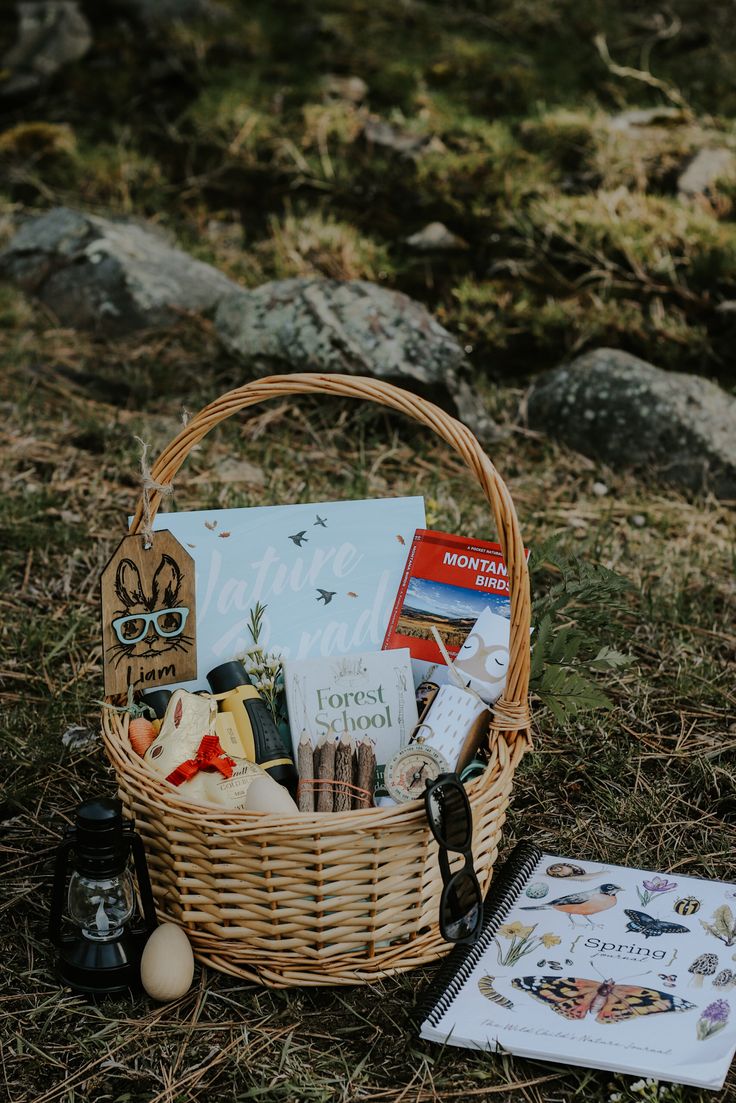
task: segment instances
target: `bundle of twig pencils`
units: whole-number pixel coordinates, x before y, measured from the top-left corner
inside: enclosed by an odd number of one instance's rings
[[[331,727],[314,746],[308,733],[303,731],[298,747],[297,762],[299,776],[298,799],[299,810],[303,812],[343,812],[372,806],[375,786],[376,758],[372,742],[366,738],[354,742],[350,734],[337,735]]]

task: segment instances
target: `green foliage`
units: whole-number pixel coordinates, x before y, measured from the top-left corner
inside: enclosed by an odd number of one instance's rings
[[[586,627],[597,630],[608,626],[613,616],[625,608],[624,595],[631,592],[632,585],[625,577],[599,563],[592,562],[562,549],[559,538],[552,537],[536,548],[530,558],[533,584],[543,586],[544,577],[556,579],[534,598],[535,619],[539,622],[546,616],[564,615],[580,617]]]
[[[250,608],[247,627],[254,645],[260,644],[260,637],[263,625],[263,619],[268,605],[256,601],[256,604]]]
[[[96,60],[65,69],[52,101],[40,96],[30,104],[31,122],[9,119],[0,133],[0,158],[11,203],[44,207],[61,203],[153,218],[175,231],[184,246],[247,286],[294,274],[373,279],[424,300],[451,330],[460,334],[477,366],[496,377],[541,369],[597,343],[618,346],[666,367],[732,378],[733,327],[717,306],[736,295],[736,227],[732,215],[736,184],[723,179],[702,202],[684,201],[677,196],[677,178],[693,154],[704,147],[736,148],[736,97],[728,78],[736,52],[733,22],[710,8],[706,42],[695,0],[677,0],[667,35],[661,20],[597,0],[581,8],[572,1],[511,0],[501,5],[454,5],[326,0],[313,12],[256,1],[224,4],[222,20],[162,22],[155,36],[140,37],[121,14],[92,13]],[[414,253],[405,239],[437,219],[469,244],[462,253]],[[369,120],[422,139],[413,151],[367,140]],[[601,35],[615,64],[653,73],[654,85],[610,70],[593,42]],[[654,107],[656,115],[629,125],[619,115],[628,108]],[[365,84],[357,94],[336,90],[335,82],[352,77]],[[211,227],[237,224],[238,241]],[[0,28],[12,39],[11,17],[0,14]]]
[[[375,281],[384,278],[391,267],[387,249],[349,224],[321,214],[297,214],[289,210],[282,218],[270,217],[269,222],[269,236],[254,245],[251,254],[251,262],[260,269],[260,283],[270,279],[282,279],[300,276],[322,276],[335,279],[365,279]]]
[[[610,637],[612,624],[624,605],[623,597],[632,588],[627,580],[610,569],[562,551],[558,540],[554,538],[541,545],[532,555],[533,577],[541,586],[543,574],[556,579],[535,600],[530,687],[559,724],[564,724],[584,712],[614,707],[611,699],[590,675],[610,673],[625,669],[632,662],[629,657],[602,640],[606,632]]]

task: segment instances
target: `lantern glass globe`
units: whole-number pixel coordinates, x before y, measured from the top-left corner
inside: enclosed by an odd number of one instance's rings
[[[119,937],[125,924],[132,917],[134,909],[134,892],[131,872],[126,869],[119,874],[97,878],[86,876],[75,871],[70,878],[68,893],[68,910],[71,920],[80,927],[84,936],[94,941],[108,941]]]

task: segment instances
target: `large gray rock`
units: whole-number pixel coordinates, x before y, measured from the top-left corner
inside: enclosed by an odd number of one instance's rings
[[[217,270],[172,246],[160,231],[127,221],[118,222],[64,208],[58,208],[24,223],[0,257],[0,274],[14,281],[46,303],[64,325],[117,335],[139,328],[168,324],[184,311],[211,312],[222,297],[231,294],[239,286]]]
[[[554,436],[581,453],[617,466],[647,468],[667,481],[692,490],[710,489],[720,498],[736,498],[736,400],[714,384],[696,376],[666,372],[634,356],[618,350],[603,348],[585,354],[571,363],[546,373],[533,383],[527,399],[528,425]]]
[[[296,278],[268,283],[252,291],[242,291],[221,301],[216,313],[215,328],[225,347],[252,370],[318,371],[368,375],[418,385],[418,389],[435,397],[449,394],[458,415],[482,441],[498,440],[502,433],[487,414],[467,378],[464,351],[453,336],[444,329],[422,305],[403,294],[360,280],[346,281],[318,278]]]
[[[374,375],[380,378],[409,378],[426,385],[451,385],[465,356],[460,345],[420,304],[401,293],[379,287],[367,281],[314,278],[295,278],[267,283],[252,291],[242,291],[221,301],[215,317],[216,331],[227,348],[254,369],[278,363],[289,370],[339,372]]]
[[[4,56],[0,65],[6,73],[5,79],[0,80],[0,95],[16,95],[33,92],[65,65],[84,57],[93,42],[90,25],[75,0],[22,0],[17,4],[18,26],[16,43]]]

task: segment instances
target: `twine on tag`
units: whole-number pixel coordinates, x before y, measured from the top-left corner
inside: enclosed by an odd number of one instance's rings
[[[474,698],[481,705],[484,710],[488,710],[489,706],[471,686],[465,682],[455,667],[453,660],[450,657],[442,639],[435,625],[431,625],[431,630],[433,634],[437,645],[448,668],[452,680],[458,688],[466,692]]]
[[[152,477],[151,468],[147,458],[149,445],[141,438],[135,435],[135,439],[141,447],[141,455],[140,459],[143,511],[141,530],[145,549],[151,549],[153,542],[153,535],[150,502],[151,491],[166,495],[170,495],[173,491],[173,485],[160,483]]]

